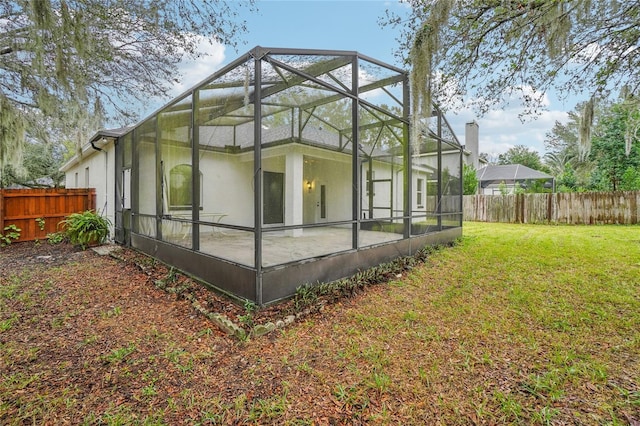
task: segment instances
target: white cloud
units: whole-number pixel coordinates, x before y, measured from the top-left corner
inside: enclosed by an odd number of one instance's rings
[[[139,118],[143,118],[165,105],[168,101],[179,96],[221,68],[225,60],[225,46],[216,42],[212,43],[200,36],[194,35],[193,37],[197,40],[198,44],[197,50],[200,54],[199,58],[184,60],[178,66],[179,75],[177,77],[179,81],[174,82],[168,93],[170,98],[156,98],[152,99],[146,104],[142,106],[141,113]]]
[[[545,151],[544,140],[547,132],[551,130],[556,121],[566,123],[568,117],[566,111],[555,108],[547,95],[540,95],[525,87],[513,90],[510,101],[503,107],[491,109],[481,117],[477,116],[472,107],[474,100],[470,100],[463,104],[452,89],[449,99],[453,100],[445,115],[461,143],[465,144],[465,124],[475,120],[479,126],[479,149],[493,157],[505,152],[516,145],[525,145],[537,151],[542,155]],[[218,44],[211,44],[205,40],[200,40],[199,51],[205,54],[196,60],[184,61],[180,66],[180,70],[183,77],[180,82],[175,84],[171,92],[172,96],[178,96],[216,71],[225,63],[225,46]],[[522,122],[521,116],[524,110],[522,106],[522,97],[527,95],[532,96],[542,96],[540,104],[549,109],[534,117],[526,117]],[[371,97],[378,95],[377,91],[373,91],[366,96]]]
[[[225,60],[225,46],[217,42],[211,43],[202,37],[196,36],[198,43],[197,51],[201,54],[200,58],[183,61],[179,67],[180,73],[182,77],[179,82],[175,83],[171,91],[172,96],[177,96],[189,89],[212,74],[221,67]]]
[[[471,106],[471,102],[459,108],[451,108],[446,114],[448,120],[461,143],[464,144],[465,123],[475,120],[479,126],[479,151],[488,153],[492,158],[505,152],[516,145],[524,145],[537,151],[543,156],[545,152],[544,140],[546,135],[553,127],[556,121],[566,123],[568,117],[567,112],[552,107],[552,103],[547,96],[541,97],[541,104],[548,109],[537,116],[520,118],[524,110],[521,104],[522,95],[530,95],[541,96],[524,87],[513,92],[511,99],[504,107],[491,109],[481,117],[477,117]]]

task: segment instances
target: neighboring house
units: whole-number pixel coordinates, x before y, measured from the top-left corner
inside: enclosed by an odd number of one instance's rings
[[[99,206],[114,221],[115,241],[132,246],[193,275],[228,294],[263,305],[288,297],[302,284],[332,281],[402,255],[409,255],[428,244],[451,241],[462,235],[462,147],[437,108],[438,120],[431,120],[428,135],[412,145],[409,133],[409,88],[407,72],[355,52],[267,48],[256,47],[132,128],[99,131],[79,156],[64,165],[67,187],[96,187]]]
[[[25,182],[25,185],[16,183],[11,183],[13,184],[7,186],[5,189],[19,189],[42,188],[53,188],[57,186],[57,182],[55,182],[52,178],[48,177],[41,177],[29,182]]]
[[[520,188],[525,189],[537,181],[541,181],[546,189],[555,190],[555,180],[553,176],[547,174],[519,164],[511,164],[509,165],[489,165],[484,167],[477,171],[479,186],[478,194],[491,195],[506,193],[510,194],[515,192],[516,188]]]

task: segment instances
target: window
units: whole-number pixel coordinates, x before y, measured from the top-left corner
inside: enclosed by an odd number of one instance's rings
[[[89,188],[89,183],[90,183],[89,179],[90,175],[89,171],[89,167],[86,167],[85,170],[85,187],[88,188]]]
[[[418,180],[417,178],[416,193],[416,203],[419,208],[422,208],[424,204],[424,179],[419,178]]]
[[[169,204],[172,209],[190,209],[192,206],[192,166],[187,164],[181,164],[172,168],[170,172],[169,187]],[[202,208],[202,192],[203,188],[202,183],[202,174],[200,171],[200,208]]]
[[[79,179],[78,172],[76,172],[74,178],[74,186],[72,187],[77,188],[79,187]]]
[[[284,187],[285,177],[284,173],[272,172],[265,171],[263,174],[263,184],[264,188],[263,193],[263,224],[284,224]]]
[[[131,209],[131,199],[130,195],[131,187],[131,169],[124,169],[123,172],[123,180],[122,203],[122,207],[125,209]]]

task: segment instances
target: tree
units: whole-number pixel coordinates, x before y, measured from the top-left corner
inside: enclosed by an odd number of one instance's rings
[[[538,152],[523,145],[516,145],[508,150],[504,153],[499,155],[498,160],[498,165],[515,164],[520,164],[535,170],[546,171],[546,167],[542,163],[541,157]]]
[[[526,114],[536,114],[543,106],[544,94],[553,88],[562,95],[586,93],[588,98],[607,97],[611,91],[626,84],[634,93],[640,84],[639,50],[640,1],[598,0],[487,0],[406,0],[411,9],[407,17],[390,13],[384,23],[401,27],[399,55],[412,65],[414,114],[419,112],[415,107],[415,102],[443,101],[457,95],[474,99],[481,114],[494,105],[506,103],[514,92],[521,92]],[[588,102],[584,111],[582,125],[586,137],[591,125],[593,102]]]
[[[63,162],[63,155],[64,151],[61,147],[37,141],[30,141],[25,144],[23,152],[23,160],[22,165],[24,169],[19,172],[11,164],[7,164],[2,175],[4,181],[1,186],[8,186],[14,184],[33,188],[40,187],[58,187],[61,183],[65,173],[58,171]]]
[[[199,57],[198,46],[203,40],[234,45],[234,39],[244,28],[244,23],[236,22],[238,7],[252,7],[252,2],[237,2],[221,0],[157,0],[152,2],[87,0],[0,0],[0,135],[0,172],[8,162],[15,165],[25,141],[29,137],[39,139],[36,131],[44,119],[55,133],[61,133],[79,143],[86,142],[87,132],[94,132],[104,113],[122,117],[135,117],[135,112],[130,109],[132,99],[141,102],[167,95],[172,83],[179,79],[177,67],[181,59]]]
[[[544,163],[549,169],[550,173],[556,177],[558,191],[579,191],[585,189],[589,186],[590,176],[595,166],[588,156],[584,157],[584,152],[579,140],[579,130],[582,111],[585,103],[579,103],[574,110],[568,113],[569,119],[566,124],[556,122],[551,130],[546,134],[545,145],[547,152],[544,156]],[[608,107],[609,103],[601,103],[594,112],[594,120],[593,124],[597,129],[597,124],[602,111]]]
[[[484,152],[480,152],[478,157],[486,163],[486,164],[491,165],[497,164],[498,158],[497,154],[492,154]]]
[[[578,138],[579,114],[580,105],[577,105],[575,111],[568,112],[568,120],[566,124],[556,121],[553,127],[546,135],[544,143],[548,154],[556,158],[560,157],[570,159],[578,159],[579,153],[579,142]]]
[[[589,155],[585,159],[579,142],[580,122],[580,111],[584,108],[583,104],[578,104],[573,112],[569,112],[569,120],[566,124],[556,123],[546,137],[545,145],[549,151],[544,156],[545,163],[556,177],[558,191],[571,191],[594,190],[603,191],[640,189],[639,171],[638,144],[629,144],[630,136],[637,131],[634,122],[640,112],[638,105],[629,102],[629,94],[624,95],[615,102],[599,102],[595,107],[593,113],[592,147]]]
[[[623,191],[631,191],[640,190],[640,169],[632,167],[628,167],[623,174],[620,183],[619,189]]]
[[[555,175],[556,177],[556,192],[573,192],[580,191],[583,187],[578,180],[578,179],[571,163],[568,163],[563,169],[561,173]]]
[[[471,166],[463,163],[463,195],[472,195],[476,194],[478,187],[479,182],[477,177],[476,170]]]
[[[637,180],[637,172],[640,168],[640,147],[637,143],[631,147],[631,151],[627,154],[626,150],[625,135],[627,131],[628,116],[631,112],[622,102],[614,105],[600,118],[598,126],[594,132],[591,154],[591,159],[597,167],[591,177],[593,189],[608,191],[639,189],[635,184]]]

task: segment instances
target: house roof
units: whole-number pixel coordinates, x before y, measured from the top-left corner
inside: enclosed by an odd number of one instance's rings
[[[511,182],[544,179],[553,179],[553,176],[547,174],[530,168],[520,164],[512,164],[508,165],[488,165],[478,170],[478,179],[481,183],[486,184],[503,182]]]
[[[122,127],[111,129],[102,129],[98,131],[94,134],[92,138],[90,138],[89,142],[94,142],[103,138],[117,138],[124,135],[134,127],[131,126]]]
[[[76,154],[60,167],[60,171],[65,172],[71,168],[71,167],[80,162],[83,156],[89,156],[101,149],[107,144],[114,141],[119,137],[124,135],[134,127],[127,126],[129,127],[124,127],[109,129],[102,129],[98,131],[90,138],[88,142],[83,145],[81,151],[81,155]],[[102,141],[105,143],[98,143]]]

